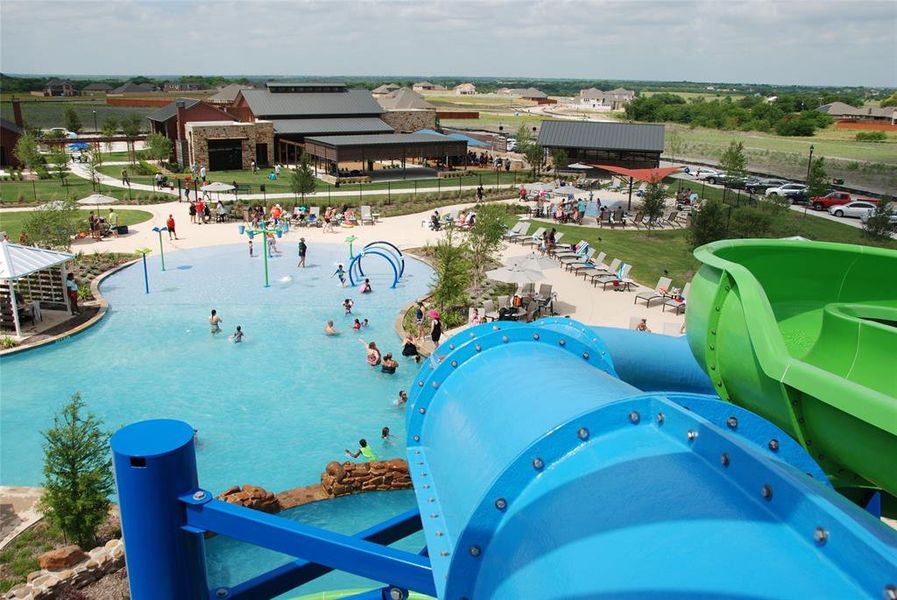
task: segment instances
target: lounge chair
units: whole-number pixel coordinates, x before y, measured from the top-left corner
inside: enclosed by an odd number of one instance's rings
[[[497,308],[499,309],[506,308],[510,307],[510,296],[506,295],[497,297]]]
[[[591,261],[597,250],[593,248],[589,248],[585,254],[572,257],[566,257],[561,259],[561,263],[565,270],[573,270],[573,267],[578,265],[587,264],[592,265]]]
[[[362,205],[360,208],[361,216],[360,221],[363,226],[367,222],[374,226],[375,222],[372,213],[370,205]]]
[[[631,265],[623,263],[621,268],[622,270],[618,273],[616,272],[593,280],[593,285],[597,286],[598,282],[602,284],[604,290],[606,291],[608,285],[613,285],[616,287],[623,283],[624,289],[629,287],[634,283],[628,276],[631,269]]]
[[[665,219],[665,222],[672,227],[676,227],[682,225],[678,221],[678,217],[679,211],[671,211]]]
[[[540,244],[542,240],[542,236],[545,232],[546,228],[540,226],[532,235],[522,239],[518,240],[521,245],[528,246],[534,246]]]
[[[520,238],[525,237],[530,226],[530,223],[525,221],[520,221],[503,235],[504,239],[510,241],[514,241]]]
[[[563,250],[561,249],[556,250],[554,257],[559,259],[567,257],[580,256],[584,252],[584,248],[588,246],[588,243],[582,240],[575,244],[572,249]]]
[[[605,225],[610,226],[612,225],[610,220],[612,211],[605,210],[599,214],[598,221],[599,228],[603,228]]]
[[[630,221],[630,225],[634,225],[639,230],[643,222],[644,214],[640,212],[635,215],[635,217]]]
[[[602,252],[598,254],[598,256],[582,262],[573,264],[569,266],[569,270],[576,276],[586,270],[595,268],[596,266],[602,264],[606,257],[606,253]]]
[[[657,284],[653,290],[647,290],[636,294],[634,301],[636,304],[640,299],[646,301],[646,307],[649,307],[652,300],[660,299],[661,300],[666,298],[671,284],[671,279],[667,277],[660,277]]]
[[[313,226],[316,227],[321,225],[321,221],[319,213],[321,208],[317,206],[312,206],[309,210],[309,214],[307,220],[307,225],[311,227]]]
[[[610,216],[610,224],[612,228],[620,226],[625,228],[625,224],[624,211],[622,208],[617,208]]]
[[[564,233],[560,232],[561,233],[556,233],[555,238],[555,244],[554,248],[557,249],[557,245],[564,236]],[[555,250],[550,248],[548,251],[548,254],[553,256]]]
[[[597,266],[593,269],[589,269],[584,275],[586,279],[591,281],[595,285],[596,279],[610,275],[616,272],[621,263],[620,259],[614,258],[609,265],[601,265]]]
[[[665,311],[667,307],[672,307],[677,315],[685,311],[687,299],[690,289],[690,282],[687,282],[680,293],[682,300],[677,300],[673,298],[666,298],[662,303],[662,311]]]
[[[485,320],[496,320],[499,318],[499,314],[492,300],[487,300],[483,302],[482,315]]]
[[[576,275],[582,274],[585,279],[601,274],[607,273],[608,266],[604,262],[607,256],[605,252],[600,252],[596,258],[592,262],[591,267],[579,268],[575,271]]]

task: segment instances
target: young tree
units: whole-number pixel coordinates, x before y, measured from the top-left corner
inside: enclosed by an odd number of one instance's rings
[[[531,167],[534,176],[539,176],[544,165],[545,155],[544,147],[539,144],[534,143],[527,143],[521,150],[525,156]]]
[[[316,180],[307,154],[303,153],[300,157],[298,163],[291,173],[290,178],[290,187],[294,194],[301,196],[303,201],[306,194],[314,192],[316,184]]]
[[[53,164],[53,171],[60,180],[62,185],[65,186],[65,178],[68,176],[69,170],[68,156],[62,147],[55,147],[50,154],[50,160]]]
[[[525,124],[521,124],[516,133],[516,137],[518,149],[522,146],[525,146],[533,141],[533,136],[531,131]]]
[[[167,137],[158,133],[153,133],[147,136],[145,143],[145,154],[150,158],[160,162],[170,158],[173,146],[171,140]]]
[[[503,218],[507,213],[503,205],[493,204],[483,204],[477,209],[474,225],[469,231],[466,243],[472,268],[473,282],[474,286],[478,288],[481,286],[484,274],[490,264],[495,261],[497,253],[501,247],[502,239],[505,229]]]
[[[32,133],[25,133],[19,139],[13,151],[14,156],[23,164],[29,168],[33,169],[42,163],[43,159],[38,147],[37,139]]]
[[[642,199],[642,211],[648,222],[652,223],[662,215],[668,195],[667,190],[662,182],[655,182],[649,184]]]
[[[703,202],[700,208],[693,212],[689,236],[689,240],[693,248],[722,239],[726,238],[727,218],[724,205],[719,200],[708,200]]]
[[[134,138],[140,133],[142,119],[137,115],[132,113],[122,120],[121,127],[122,131],[126,138],[128,149],[130,162],[136,162],[136,154]]]
[[[45,491],[41,501],[43,511],[53,526],[62,532],[67,541],[72,540],[86,550],[94,546],[96,529],[106,518],[110,505],[109,496],[115,491],[108,445],[109,434],[102,430],[102,422],[92,413],[85,413],[85,404],[76,392],[55,416],[53,426],[44,433],[44,461]]]
[[[774,213],[770,210],[768,206],[739,206],[732,210],[731,219],[730,237],[739,238],[764,238],[769,237],[774,220]]]
[[[719,166],[726,174],[725,187],[730,187],[731,182],[736,181],[743,182],[747,176],[747,160],[744,153],[744,147],[742,142],[731,141],[728,147],[724,152],[720,160]]]
[[[97,192],[97,186],[99,182],[99,172],[98,168],[100,164],[100,158],[99,153],[92,148],[92,149],[81,152],[87,157],[86,168],[91,181],[93,190]]]
[[[569,159],[568,154],[563,148],[558,148],[553,150],[551,154],[552,156],[553,168],[557,177],[560,166],[566,167],[569,163]]]
[[[808,198],[822,196],[828,193],[831,187],[829,181],[828,175],[825,168],[824,157],[819,157],[811,162],[809,173],[806,184],[807,186],[807,194]]]
[[[69,131],[76,133],[79,133],[82,127],[82,122],[76,111],[70,106],[65,108],[64,118],[65,128]]]
[[[891,222],[895,213],[891,210],[897,210],[897,207],[893,202],[891,197],[885,196],[867,218],[863,224],[864,233],[869,237],[875,239],[888,239],[891,233],[897,229],[897,225]]]
[[[28,212],[21,228],[33,245],[50,249],[60,248],[66,250],[70,248],[72,239],[78,230],[78,206],[75,201],[68,199],[64,201],[51,203],[41,210]]]
[[[470,282],[470,264],[468,260],[466,249],[457,239],[457,233],[453,227],[446,227],[444,234],[436,243],[433,254],[434,270],[433,301],[444,314],[448,308],[466,304],[468,299],[466,290]]]
[[[118,121],[115,117],[111,116],[104,120],[101,130],[102,136],[109,138],[113,137],[118,133],[119,125]],[[106,141],[107,153],[112,151],[112,141]]]

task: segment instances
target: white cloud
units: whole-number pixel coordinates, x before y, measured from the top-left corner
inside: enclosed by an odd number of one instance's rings
[[[356,74],[509,76],[737,81],[810,84],[897,85],[897,3],[892,0],[855,1],[691,0],[674,1],[548,0],[447,1],[405,0],[268,1],[216,2],[130,0],[114,2],[4,0],[0,5],[0,68],[5,72],[80,74],[192,74],[204,73],[282,75]]]

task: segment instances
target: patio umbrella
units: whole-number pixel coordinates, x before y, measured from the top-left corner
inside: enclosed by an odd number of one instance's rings
[[[64,207],[65,203],[59,199],[55,201],[51,201],[37,206],[37,210],[41,211],[44,210],[58,210]]]
[[[488,271],[484,275],[493,280],[505,283],[523,284],[524,283],[534,283],[544,279],[544,275],[541,270],[530,269],[519,266],[510,266]]]
[[[541,256],[535,253],[528,254],[530,255],[514,257],[508,261],[507,267],[514,268],[520,268],[529,271],[540,271],[543,269],[557,267],[558,263],[549,258]]]
[[[567,165],[567,168],[571,169],[575,169],[586,170],[593,169],[593,167],[589,165],[581,163],[575,163]]]
[[[199,188],[203,192],[216,192],[218,193],[217,197],[220,201],[220,192],[224,191],[225,192],[232,191],[236,188],[233,185],[221,182],[213,182]]]
[[[69,149],[72,151],[80,151],[85,150],[89,148],[89,144],[85,142],[79,142],[77,143],[69,144]]]
[[[87,204],[101,205],[110,204],[120,202],[120,199],[102,194],[95,193],[77,200],[78,204],[89,205]]]

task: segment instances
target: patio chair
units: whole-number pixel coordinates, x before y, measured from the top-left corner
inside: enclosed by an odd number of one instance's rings
[[[319,213],[321,208],[317,206],[312,206],[309,210],[309,214],[307,220],[308,226],[312,227],[316,227],[321,225],[321,221]]]
[[[608,187],[609,191],[618,191],[622,188],[622,184],[621,180],[616,177],[613,177],[609,189]]]
[[[614,285],[614,287],[623,287],[623,289],[628,289],[634,282],[629,277],[629,272],[631,269],[631,265],[623,263],[620,272],[609,275],[593,280],[593,283],[596,287],[598,283],[602,284],[604,290],[606,291],[608,285]]]
[[[649,307],[652,300],[660,299],[662,300],[667,297],[671,283],[671,279],[667,277],[660,277],[657,284],[653,290],[648,290],[637,293],[634,300],[634,304],[637,303],[640,299],[646,301],[646,307]]]
[[[635,216],[629,223],[634,226],[638,229],[642,226],[644,217],[644,213],[638,212]]]
[[[588,273],[586,277],[593,285],[597,285],[596,280],[600,278],[610,276],[616,273],[619,268],[621,263],[620,259],[614,258],[608,266],[602,265],[599,266],[594,269],[595,273]]]
[[[671,226],[671,227],[675,227],[681,225],[677,220],[679,212],[677,211],[671,211],[665,219],[665,222]]]
[[[578,268],[574,271],[577,276],[582,274],[586,280],[593,276],[606,273],[609,267],[603,263],[607,255],[605,252],[600,252],[593,260],[591,265],[587,267]]]
[[[573,271],[573,267],[584,264],[592,265],[591,261],[597,250],[593,248],[589,248],[585,254],[562,258],[560,261],[565,270]]]
[[[610,221],[612,211],[605,210],[599,214],[598,221],[599,228],[603,228],[606,225],[611,227],[611,219]]]
[[[554,254],[555,249],[556,250],[558,246],[557,245],[564,236],[564,232],[560,232],[555,234],[555,245],[553,248],[549,248],[548,253],[551,256],[555,255]]]
[[[499,309],[506,308],[510,307],[510,296],[506,295],[497,297],[497,308]]]
[[[677,315],[681,312],[684,312],[686,308],[687,299],[690,289],[690,282],[687,282],[680,293],[681,300],[675,298],[669,297],[664,300],[662,304],[662,310],[664,313],[667,307],[672,307]]]
[[[372,215],[371,207],[368,205],[362,205],[360,208],[361,215],[360,222],[363,226],[368,221],[371,225],[375,225],[375,221]]]
[[[540,244],[542,236],[545,232],[546,228],[544,227],[540,227],[530,236],[518,240],[521,245],[526,246],[532,246]]]
[[[483,302],[482,314],[484,319],[493,321],[498,320],[499,314],[495,306],[495,303],[490,299]]]
[[[585,270],[592,269],[603,262],[606,257],[606,253],[602,252],[596,257],[591,257],[585,261],[569,265],[569,269],[576,277]]]
[[[556,251],[554,257],[560,259],[565,257],[580,256],[584,252],[584,248],[588,246],[588,243],[583,240],[581,240],[574,245],[573,245],[572,249],[566,249],[566,250],[559,248]]]
[[[514,227],[509,230],[504,234],[504,238],[509,241],[514,241],[518,239],[526,236],[530,226],[530,222],[520,221]]]
[[[531,294],[535,293],[535,283],[523,283],[518,286],[517,293],[519,295],[522,297]]]
[[[610,222],[611,228],[618,226],[625,227],[624,210],[621,208],[617,208],[610,216]]]

